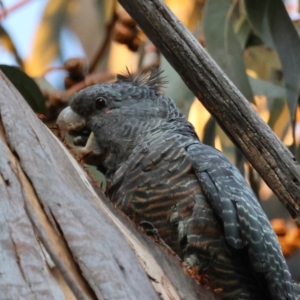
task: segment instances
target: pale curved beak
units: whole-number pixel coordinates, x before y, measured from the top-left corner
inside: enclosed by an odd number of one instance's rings
[[[64,137],[68,132],[72,130],[79,131],[83,129],[86,125],[86,122],[84,118],[80,116],[72,110],[70,106],[69,106],[63,110],[59,115],[56,122],[60,130],[62,136]]]
[[[79,133],[78,137],[81,143],[77,143],[79,147],[73,148],[72,151],[78,159],[83,161],[88,164],[95,165],[99,164],[99,158],[102,154],[93,132],[88,131],[89,135],[85,135],[82,130],[86,129],[86,120],[73,111],[71,107],[67,107],[60,113],[57,119],[56,123],[60,130],[60,134],[63,139],[68,133],[73,135],[75,131]]]

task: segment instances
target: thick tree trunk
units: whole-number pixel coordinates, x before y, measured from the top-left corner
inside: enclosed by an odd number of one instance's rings
[[[235,143],[243,152],[249,161],[294,217],[300,214],[300,170],[299,165],[293,156],[252,108],[248,102],[207,53],[200,44],[172,13],[161,0],[118,0],[122,5],[162,53],[197,97],[214,117]]]
[[[184,273],[178,258],[169,254],[163,247],[157,244],[150,238],[141,233],[119,212],[103,200],[104,196],[99,192],[100,197],[96,194],[83,170],[49,130],[35,115],[25,101],[0,71],[0,249],[0,299],[158,299],[216,299],[213,295]]]

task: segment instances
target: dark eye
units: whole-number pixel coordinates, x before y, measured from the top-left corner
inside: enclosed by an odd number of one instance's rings
[[[106,105],[107,102],[105,98],[101,97],[99,97],[95,99],[95,107],[98,111],[99,110],[103,109]]]

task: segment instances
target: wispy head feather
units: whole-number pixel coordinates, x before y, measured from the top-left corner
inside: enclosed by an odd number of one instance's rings
[[[136,74],[132,74],[129,70],[127,66],[126,69],[122,74],[118,74],[116,83],[120,83],[131,84],[137,86],[146,86],[149,88],[154,90],[157,94],[160,93],[160,88],[164,86],[163,85],[167,83],[161,75],[164,71],[159,71],[157,67],[151,68],[150,72],[147,70],[141,70]]]

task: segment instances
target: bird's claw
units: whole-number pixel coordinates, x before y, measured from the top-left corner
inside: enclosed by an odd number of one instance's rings
[[[158,232],[158,231],[151,222],[147,221],[143,221],[139,223],[140,227],[141,225],[143,229],[147,235],[150,235],[155,236],[160,238]]]
[[[143,229],[147,235],[150,235],[155,237],[157,242],[162,245],[172,253],[174,253],[173,251],[165,242],[160,236],[157,229],[154,226],[151,222],[147,221],[143,221],[139,223],[140,227],[141,225]]]

